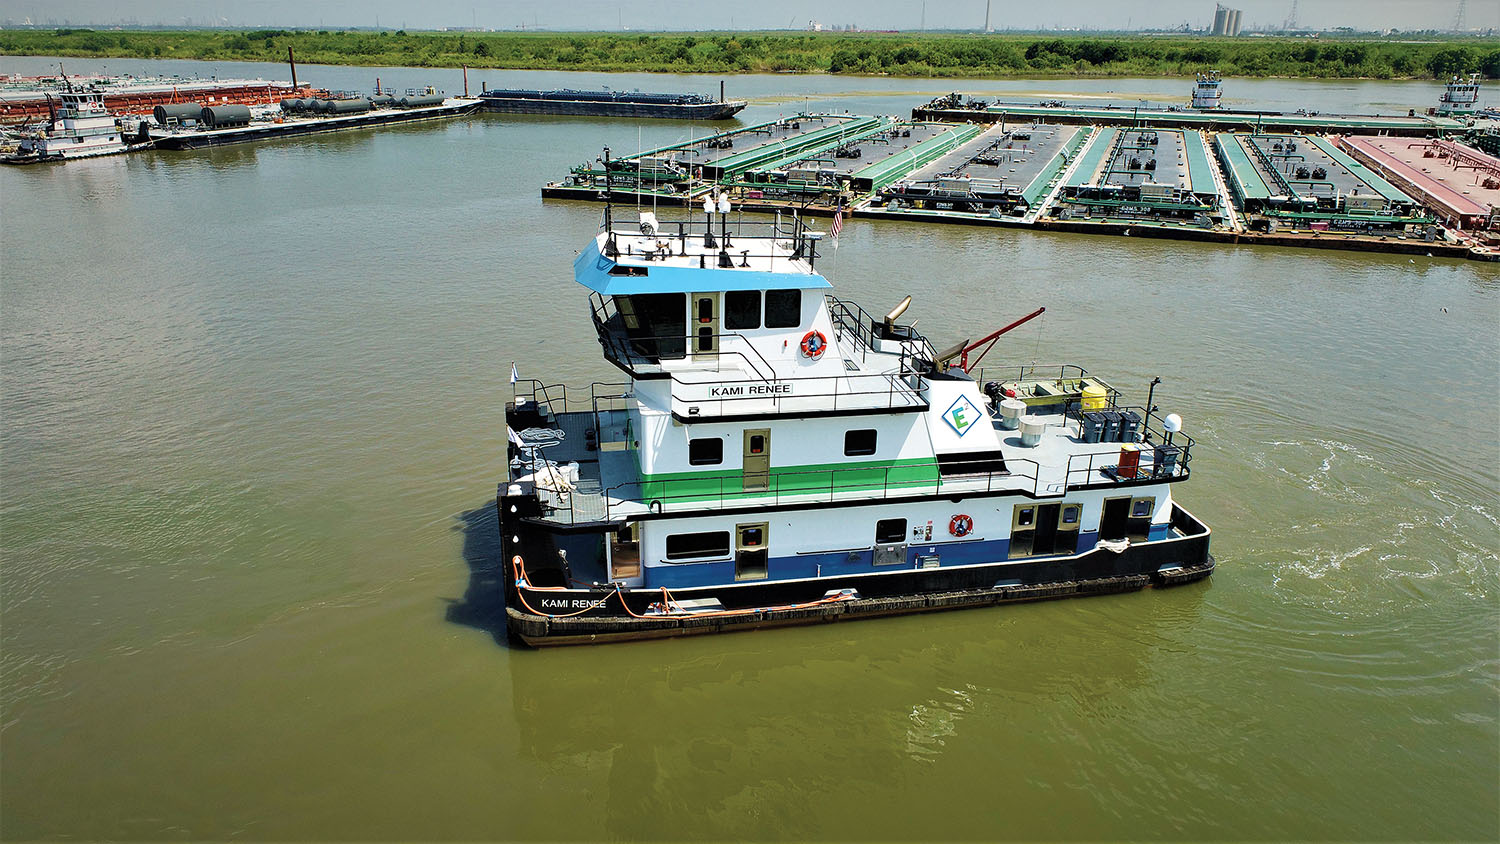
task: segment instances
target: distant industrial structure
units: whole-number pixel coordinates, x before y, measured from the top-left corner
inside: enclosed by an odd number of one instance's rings
[[[1237,36],[1241,28],[1241,10],[1229,8],[1221,4],[1217,4],[1211,34],[1217,36]]]

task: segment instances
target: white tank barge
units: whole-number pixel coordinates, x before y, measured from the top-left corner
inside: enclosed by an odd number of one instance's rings
[[[604,229],[575,260],[575,278],[590,291],[592,318],[607,360],[627,375],[627,382],[572,389],[519,379],[506,413],[512,476],[498,496],[509,634],[530,645],[574,644],[737,630],[1127,591],[1199,580],[1213,572],[1208,528],[1179,505],[1173,490],[1189,477],[1193,443],[1174,414],[1160,418],[1151,404],[1130,408],[1104,380],[1070,365],[981,370],[976,364],[1006,329],[940,352],[901,319],[906,301],[881,320],[830,294],[831,284],[814,269],[820,236],[797,221],[729,226],[727,220],[660,224],[648,213],[635,226],[617,226],[607,210]]]
[[[154,126],[142,125],[142,132],[156,148],[178,150],[273,139],[306,134],[464,116],[477,111],[481,101],[471,98],[449,98],[438,92],[403,96],[385,95],[328,99],[316,98],[290,98],[281,101],[280,105],[260,112],[244,105],[204,106],[194,103],[156,106],[153,115]]]

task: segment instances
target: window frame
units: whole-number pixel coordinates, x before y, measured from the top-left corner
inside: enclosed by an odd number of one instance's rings
[[[724,440],[719,437],[703,437],[699,438],[690,438],[688,444],[688,465],[699,466],[722,465],[724,458]],[[713,460],[694,456],[694,446],[700,443],[714,443],[717,447],[717,453]]]
[[[723,314],[723,325],[725,330],[754,330],[762,328],[762,291],[757,290],[749,291],[726,291],[724,295]],[[753,308],[748,312],[753,314],[753,319],[748,323],[742,323],[736,319],[739,315],[736,311],[735,299],[753,298]]]
[[[763,323],[765,328],[799,328],[802,324],[801,310],[802,306],[802,290],[795,288],[790,289],[782,289],[766,290],[764,294],[764,312]],[[777,316],[782,317],[781,309],[789,306],[795,315],[790,323],[780,320],[773,322],[773,307],[777,308]],[[773,295],[779,300],[784,298],[791,299],[787,302],[778,302],[773,305]]]
[[[694,560],[702,558],[716,558],[728,559],[733,547],[733,536],[730,530],[714,530],[689,533],[671,534],[666,537],[664,548],[664,559],[668,561],[687,560]],[[713,545],[702,548],[696,548],[673,550],[674,541],[680,541],[688,538],[711,537],[722,536],[722,543],[715,541]]]
[[[900,544],[906,542],[908,526],[908,519],[903,517],[877,520],[875,527],[875,544],[882,545]],[[894,523],[900,523],[900,531],[882,533],[882,527],[890,525]],[[895,536],[895,539],[886,539],[882,536]]]
[[[878,429],[850,429],[845,432],[843,452],[845,456],[870,456],[876,454],[878,449]],[[851,450],[851,437],[855,435],[862,435],[868,433],[870,440],[868,450],[862,447]]]

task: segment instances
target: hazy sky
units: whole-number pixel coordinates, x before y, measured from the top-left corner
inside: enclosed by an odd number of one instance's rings
[[[777,29],[806,26],[812,17],[825,24],[854,24],[862,28],[913,30],[927,28],[980,28],[984,24],[986,0],[751,0],[747,2],[714,2],[710,0],[397,0],[0,0],[0,20],[82,24],[119,22],[243,26],[380,26],[430,29],[447,26],[479,26],[508,30],[519,26],[574,30],[661,29]],[[1206,28],[1212,21],[1214,0],[1065,0],[1058,2],[991,0],[991,25],[995,28],[1165,28],[1184,24]],[[1461,0],[1298,0],[1298,24],[1314,28],[1350,26],[1361,28],[1446,29],[1452,26]],[[1243,28],[1278,27],[1290,14],[1293,0],[1243,0],[1226,4],[1243,10]],[[1500,1],[1468,0],[1467,24],[1470,29],[1500,28]]]

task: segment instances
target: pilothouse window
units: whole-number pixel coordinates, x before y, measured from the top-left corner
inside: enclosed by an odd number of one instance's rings
[[[761,291],[730,291],[725,294],[725,327],[730,330],[759,329],[761,322]]]
[[[801,325],[801,290],[793,290],[770,290],[765,292],[765,324],[767,328],[793,328]]]

